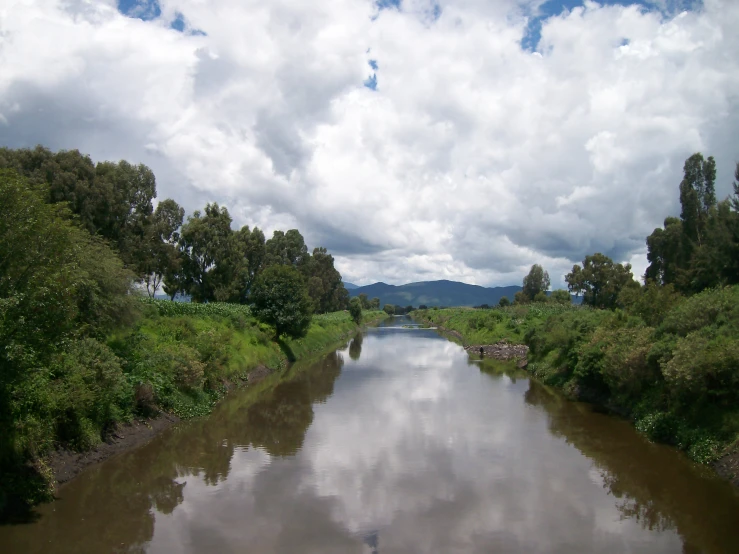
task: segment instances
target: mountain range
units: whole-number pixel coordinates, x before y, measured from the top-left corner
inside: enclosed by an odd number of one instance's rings
[[[390,304],[401,306],[406,306],[410,305],[416,307],[420,305],[433,306],[475,306],[485,304],[492,306],[497,305],[501,297],[505,296],[512,301],[515,293],[521,290],[521,286],[510,286],[490,288],[446,280],[419,282],[396,286],[380,282],[369,285],[352,288],[346,285],[356,286],[349,283],[344,283],[351,297],[366,294],[369,299],[376,297],[380,299],[381,305]]]

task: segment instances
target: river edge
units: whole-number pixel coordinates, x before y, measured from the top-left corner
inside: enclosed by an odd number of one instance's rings
[[[136,417],[133,421],[117,425],[105,441],[91,449],[81,452],[62,447],[47,455],[43,462],[52,475],[54,502],[59,487],[71,481],[88,469],[117,455],[134,450],[148,443],[157,436],[181,421],[190,420],[162,411],[150,417]],[[366,321],[352,329],[332,339],[319,349],[311,350],[291,361],[286,360],[278,366],[271,368],[261,364],[249,371],[244,379],[223,382],[225,393],[213,406],[211,411],[229,397],[231,392],[255,385],[274,373],[289,368],[292,364],[317,359],[335,350],[365,328],[376,325],[387,316],[379,316]]]
[[[739,494],[739,441],[730,446],[715,460],[706,465],[712,469],[717,476],[731,483]],[[463,334],[456,330],[447,328],[432,321],[419,316],[412,316],[428,325],[436,325],[438,332],[453,342],[461,345],[470,355],[478,352],[481,347],[486,353],[512,346],[521,346],[529,349],[525,344],[517,345],[508,341],[504,340],[492,345],[478,345],[468,344]],[[577,401],[589,404],[595,408],[604,411],[610,416],[630,420],[625,415],[615,410],[607,404],[598,402],[594,399],[583,399]],[[514,355],[510,357],[492,357],[500,361],[515,361],[518,368],[526,371],[530,379],[536,379],[532,372],[528,370],[528,361],[526,356]],[[665,445],[678,451],[687,458],[684,452],[670,445]],[[698,466],[698,462],[690,461]]]

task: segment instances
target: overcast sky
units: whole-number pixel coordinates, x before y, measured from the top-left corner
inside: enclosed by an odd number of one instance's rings
[[[228,206],[237,227],[246,224],[266,230],[299,228],[310,247],[325,245],[335,256],[344,280],[360,284],[448,279],[483,285],[518,284],[533,262],[548,268],[555,288],[573,264],[596,250],[634,264],[637,277],[645,268],[645,237],[669,215],[679,215],[678,190],[684,159],[697,150],[717,158],[719,197],[728,195],[739,150],[739,2],[735,0],[658,0],[593,2],[573,0],[337,0],[316,3],[303,0],[0,0],[0,145],[80,149],[96,161],[125,159],[150,165],[156,173],[159,198],[173,197],[190,212],[212,200]]]

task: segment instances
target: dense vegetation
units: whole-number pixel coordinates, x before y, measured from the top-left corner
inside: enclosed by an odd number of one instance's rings
[[[184,417],[205,413],[223,392],[225,384],[261,363],[274,368],[286,360],[323,348],[355,328],[355,323],[344,310],[349,299],[331,255],[319,247],[310,255],[298,230],[278,231],[267,241],[259,228],[233,230],[227,209],[212,203],[183,222],[185,211],[170,198],[153,207],[156,190],[154,175],[146,166],[106,162],[96,164],[77,151],[53,153],[41,147],[31,150],[0,150],[0,428],[0,513],[13,501],[33,503],[49,496],[51,476],[44,460],[59,445],[83,451],[104,440],[118,422],[164,409]],[[153,297],[162,282],[168,294],[187,293],[196,303],[143,300],[142,293]]]
[[[566,294],[541,295],[549,276],[538,266],[533,266],[513,304],[489,310],[454,309],[416,311],[415,315],[460,334],[470,344],[488,344],[505,339],[530,345],[528,370],[547,384],[559,387],[573,398],[591,401],[630,418],[638,429],[654,440],[671,444],[683,450],[696,461],[710,462],[728,447],[735,447],[739,431],[739,164],[732,198],[719,202],[715,198],[715,163],[697,153],[686,161],[680,189],[681,218],[667,218],[664,229],[657,229],[647,239],[650,264],[643,285],[634,280],[629,265],[618,264],[599,252],[588,256],[565,277],[571,292],[583,295],[583,306],[572,306]]]

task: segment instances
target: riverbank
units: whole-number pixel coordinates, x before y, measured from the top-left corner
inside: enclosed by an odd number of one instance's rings
[[[624,417],[652,441],[667,444],[685,452],[693,461],[711,466],[722,476],[739,485],[739,455],[737,448],[739,433],[739,374],[735,371],[739,363],[739,287],[727,287],[684,298],[658,316],[652,312],[594,310],[586,307],[533,304],[483,310],[464,308],[415,311],[413,317],[454,334],[467,348],[498,344],[504,341],[529,346],[526,370],[543,383],[561,390],[568,398],[588,402],[603,410]]]
[[[84,393],[72,397],[79,404],[70,413],[72,430],[56,427],[55,434],[37,447],[35,456],[4,472],[0,489],[0,515],[7,518],[34,504],[52,499],[56,486],[73,478],[86,468],[123,451],[139,446],[181,419],[207,415],[229,390],[253,383],[299,359],[305,359],[323,352],[355,334],[359,328],[345,311],[314,316],[306,337],[274,342],[272,329],[256,321],[245,306],[221,304],[186,304],[161,301],[142,300],[142,314],[133,326],[110,335],[103,346],[95,344],[94,358],[83,357],[77,362],[86,364],[98,383],[102,371],[103,383],[83,390],[79,384],[60,381],[58,386],[76,387]],[[107,410],[106,425],[101,428],[95,426],[81,414],[96,410],[99,405]],[[383,311],[368,311],[363,313],[362,325],[370,325],[388,317]],[[56,423],[40,420],[39,425],[53,429]]]

